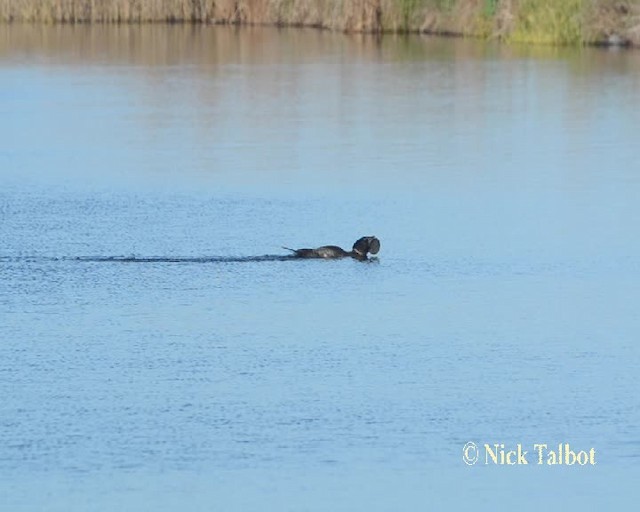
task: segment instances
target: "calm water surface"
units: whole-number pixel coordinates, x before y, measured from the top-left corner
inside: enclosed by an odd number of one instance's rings
[[[174,27],[10,27],[0,28],[0,509],[13,511],[163,510],[427,510],[439,507],[467,509],[593,509],[637,503],[640,456],[639,334],[640,112],[640,53],[515,47],[446,39],[350,37],[318,31]],[[462,462],[465,442],[516,445],[571,443],[576,449],[596,448],[596,467],[506,467]],[[359,236],[372,234],[383,241],[379,259],[371,262],[282,260],[283,245],[301,248],[333,243],[348,248]]]

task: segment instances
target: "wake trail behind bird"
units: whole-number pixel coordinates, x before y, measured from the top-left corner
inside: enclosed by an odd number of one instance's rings
[[[52,262],[69,261],[95,263],[191,263],[196,264],[219,263],[243,263],[277,261],[288,261],[296,258],[292,255],[272,255],[271,254],[256,256],[211,256],[191,257],[169,256],[155,256],[151,257],[139,256],[66,256],[58,257],[36,256],[21,256],[13,257],[5,256],[0,258],[0,263],[21,262]]]

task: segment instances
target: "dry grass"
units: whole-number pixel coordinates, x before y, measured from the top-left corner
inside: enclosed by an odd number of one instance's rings
[[[259,24],[317,27],[348,32],[417,32],[461,35],[553,44],[571,44],[594,43],[616,40],[640,44],[640,0],[0,0],[0,20],[8,22],[61,23],[140,23],[163,22]]]
[[[613,38],[620,38],[622,43],[640,45],[640,1],[622,0],[598,0],[591,3],[585,15],[584,31],[583,36],[585,41],[589,43],[597,43],[607,41]]]

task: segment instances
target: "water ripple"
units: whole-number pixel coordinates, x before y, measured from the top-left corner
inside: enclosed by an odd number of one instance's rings
[[[43,256],[0,256],[0,263],[13,263],[26,262],[35,263],[68,261],[98,263],[200,263],[204,264],[209,263],[241,263],[304,260],[309,259],[296,257],[295,255],[286,255],[267,254],[256,256],[203,256],[199,257],[189,256],[185,257],[179,256],[153,256],[149,257],[143,256],[68,256],[57,257]],[[375,257],[364,261],[370,263],[380,261]],[[312,260],[319,260],[316,257]]]

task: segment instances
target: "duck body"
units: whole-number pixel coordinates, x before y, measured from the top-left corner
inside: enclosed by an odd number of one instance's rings
[[[311,249],[304,248],[295,250],[291,249],[294,253],[296,257],[303,258],[313,258],[336,259],[347,257],[351,255],[350,253],[337,246],[330,245],[328,246],[322,246],[317,248]]]

